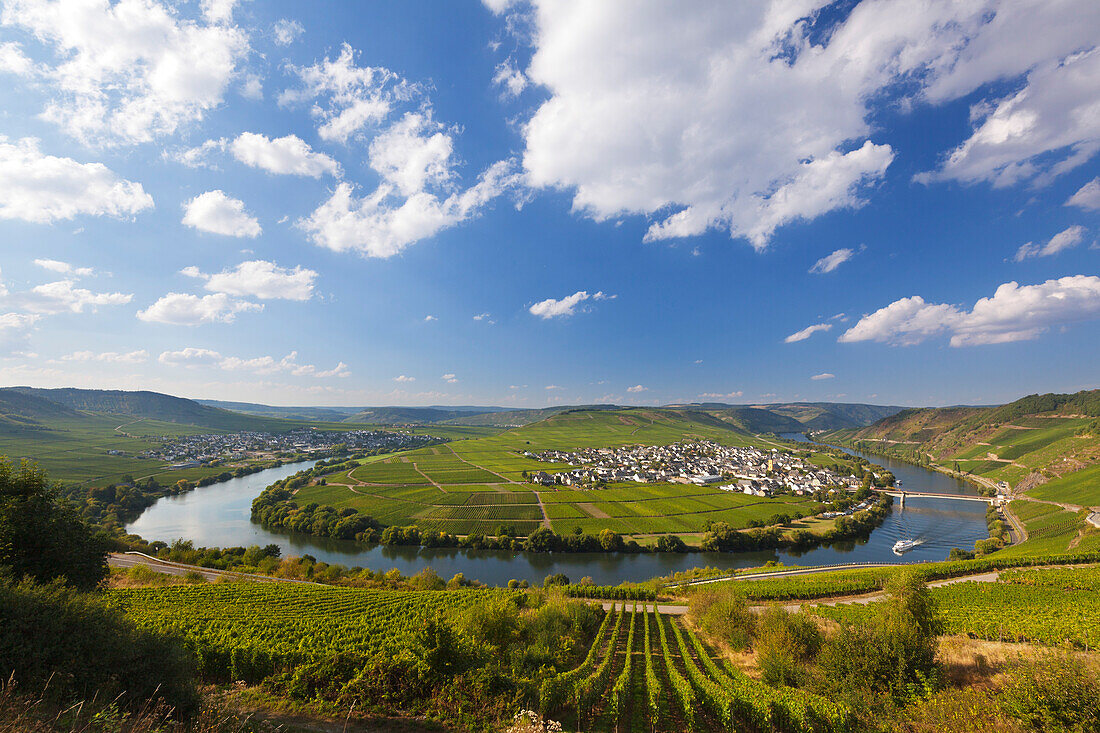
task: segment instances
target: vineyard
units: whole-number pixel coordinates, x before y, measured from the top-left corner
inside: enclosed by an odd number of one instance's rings
[[[710,651],[694,631],[674,617],[657,614],[653,605],[625,604],[606,615],[586,658],[578,667],[545,680],[540,690],[540,708],[551,718],[561,720],[567,729],[620,731],[757,730],[810,731],[846,730],[851,724],[851,713],[846,707],[812,694],[788,688],[775,689],[749,677]]]
[[[1100,641],[1100,567],[1027,569],[1005,571],[995,583],[964,582],[932,589],[932,595],[938,603],[946,634],[963,634],[992,641],[1027,642],[1054,646],[1067,643],[1080,648],[1093,650]],[[870,606],[842,605],[842,606],[814,608],[816,613],[838,621],[859,623],[871,613]]]
[[[109,590],[105,595],[106,601],[142,626],[179,635],[198,657],[202,674],[215,678],[256,682],[277,671],[342,652],[365,658],[407,647],[414,631],[435,615],[448,616],[490,598],[517,593],[503,590],[417,591],[389,591],[270,583],[229,583],[209,585]]]

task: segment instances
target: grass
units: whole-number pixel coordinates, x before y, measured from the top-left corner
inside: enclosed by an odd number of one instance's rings
[[[1028,494],[1038,499],[1055,500],[1086,506],[1100,506],[1100,465],[1095,465],[1083,470],[1075,472],[1049,482],[1030,490]]]

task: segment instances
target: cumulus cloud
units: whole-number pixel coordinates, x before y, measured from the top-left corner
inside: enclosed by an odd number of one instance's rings
[[[122,305],[129,303],[133,299],[133,294],[119,293],[93,292],[84,288],[77,288],[73,280],[63,280],[35,286],[29,291],[11,296],[11,300],[16,303],[21,310],[37,314],[82,313],[87,309],[94,310],[99,306]]]
[[[74,0],[10,0],[0,16],[0,24],[24,30],[55,53],[56,62],[51,66],[45,63],[35,76],[51,85],[53,94],[41,117],[58,124],[67,134],[86,143],[144,143],[175,132],[181,125],[200,121],[206,113],[223,101],[225,91],[250,49],[246,33],[228,23],[233,3],[228,0],[204,0],[202,20],[190,20],[156,0],[121,0],[117,2]]]
[[[200,297],[195,295],[180,293],[168,293],[147,308],[138,312],[137,317],[143,321],[179,325],[192,326],[216,322],[232,323],[240,313],[263,310],[263,305],[231,298],[223,292]]]
[[[529,308],[530,313],[544,319],[559,317],[570,316],[574,314],[581,303],[590,299],[595,300],[603,300],[615,298],[615,295],[607,295],[601,291],[591,294],[586,291],[579,291],[561,299],[550,298],[536,303]]]
[[[314,152],[305,141],[294,135],[271,139],[261,134],[244,132],[229,144],[229,148],[236,159],[244,164],[276,174],[305,176],[319,178],[325,174],[340,176],[340,166],[335,160],[326,154]]]
[[[898,345],[913,345],[942,333],[950,333],[950,346],[957,347],[1003,343],[1034,339],[1052,327],[1100,318],[1100,277],[1078,275],[1049,280],[1041,284],[1021,286],[1014,281],[1000,285],[993,296],[979,299],[970,312],[950,304],[929,304],[918,296],[901,299],[863,318],[840,337],[839,342],[875,341]]]
[[[640,384],[638,384],[627,388],[626,392],[635,394],[647,391],[648,388]]]
[[[519,96],[528,86],[528,81],[525,75],[514,63],[510,57],[496,66],[492,81],[494,85],[500,87],[504,96],[514,98]]]
[[[407,376],[403,374],[397,376],[393,378],[393,381],[400,383],[410,383],[415,381],[415,377]]]
[[[34,259],[34,264],[44,269],[61,274],[68,274],[77,277],[84,277],[94,275],[94,269],[89,267],[75,267],[68,263],[62,261],[50,259]]]
[[[433,322],[438,320],[436,316],[432,315],[428,315],[424,317],[424,322]]]
[[[473,320],[481,322],[481,321],[485,321],[491,324],[495,322],[491,320],[491,314],[487,312],[483,312],[473,316]]]
[[[275,43],[280,46],[288,46],[296,40],[301,34],[305,32],[305,28],[297,20],[282,18],[275,22],[273,29]]]
[[[294,105],[318,99],[328,104],[314,103],[311,112],[320,123],[318,133],[323,140],[344,142],[366,129],[383,121],[389,114],[394,103],[411,97],[416,89],[395,73],[382,67],[358,67],[355,63],[356,51],[345,42],[337,59],[327,58],[314,65],[302,67],[290,65],[287,70],[298,77],[301,86],[283,92],[278,100],[284,105]]]
[[[1046,62],[1028,74],[1026,86],[1015,94],[994,104],[979,105],[971,110],[975,128],[971,136],[950,153],[937,171],[917,180],[953,179],[966,183],[987,182],[1001,188],[1026,180],[1039,186],[1085,163],[1100,149],[1100,115],[1095,114],[1100,101],[1100,48]],[[1092,8],[1092,22],[1100,22],[1100,15]]]
[[[119,364],[139,364],[148,361],[149,355],[146,350],[137,350],[129,352],[96,352],[84,350],[86,351],[76,351],[60,357],[60,361],[81,362],[95,362]]]
[[[822,13],[825,1],[734,3],[602,2],[529,0],[534,54],[524,75],[548,95],[524,127],[524,166],[532,186],[571,190],[574,210],[599,221],[634,214],[655,217],[646,237],[651,240],[696,235],[710,229],[724,230],[762,249],[780,226],[863,204],[868,190],[882,179],[895,151],[877,140],[870,119],[886,97],[903,107],[943,104],[989,87],[990,82],[1027,79],[1022,99],[988,103],[975,118],[981,130],[986,119],[997,120],[948,159],[940,176],[983,181],[988,175],[1058,173],[1079,164],[1093,152],[1099,116],[1088,111],[1097,101],[1096,53],[1078,53],[1095,46],[1100,7],[1093,0],[917,3],[897,0],[858,3],[846,14]],[[1033,125],[999,125],[1007,117],[1035,120]]]
[[[206,290],[217,293],[263,299],[284,299],[302,301],[311,299],[318,272],[298,266],[292,269],[280,267],[272,262],[261,260],[241,262],[236,267],[213,274],[205,274],[195,267],[183,268],[182,274],[204,280]]]
[[[1087,210],[1095,211],[1100,209],[1100,176],[1087,183],[1072,196],[1067,201],[1065,205],[1070,206],[1075,206]]]
[[[856,254],[855,250],[848,248],[841,248],[820,259],[810,268],[809,272],[813,274],[823,274],[832,272],[837,269],[840,265],[850,260]]]
[[[793,343],[805,340],[815,333],[828,331],[832,328],[832,324],[826,323],[811,325],[788,336],[784,340],[785,343]]]
[[[701,399],[711,400],[730,399],[741,398],[744,392],[739,390],[727,393],[706,392],[699,395]]]
[[[1075,247],[1083,241],[1087,231],[1083,226],[1074,225],[1056,234],[1045,244],[1040,244],[1032,242],[1027,242],[1018,249],[1014,257],[1014,261],[1019,262],[1029,258],[1051,256]]]
[[[835,378],[835,374],[824,372],[826,373],[822,373],[816,374],[809,378],[814,381],[818,381],[827,380]]]
[[[307,376],[317,378],[348,377],[351,373],[347,365],[341,361],[333,369],[321,370],[311,364],[299,364],[297,350],[279,359],[269,356],[246,358],[231,356],[225,356],[216,351],[203,348],[189,347],[174,351],[163,351],[157,359],[163,365],[196,368],[202,367],[217,368],[225,371],[236,372],[244,371],[263,375],[279,373],[286,373],[296,376]]]
[[[448,373],[443,375],[442,376],[442,380],[446,382],[451,384],[458,383],[458,380],[456,375],[452,373]]]
[[[477,183],[465,190],[442,198],[433,193],[422,191],[401,200],[396,199],[394,186],[384,184],[364,198],[356,198],[352,184],[340,183],[330,198],[310,215],[296,223],[315,244],[339,252],[355,251],[366,257],[386,258],[398,254],[408,246],[478,215],[487,204],[518,183],[513,161],[507,160],[494,164],[482,174]]]
[[[0,355],[11,356],[17,355],[25,352],[28,343],[30,331],[40,316],[32,314],[9,312],[0,314]]]
[[[453,139],[442,130],[442,126],[432,120],[430,114],[406,113],[402,118],[373,139],[369,147],[370,166],[403,196],[411,196],[430,188],[445,184],[452,177],[451,158],[453,147]]]
[[[7,137],[0,136],[0,219],[19,219],[36,223],[51,223],[58,220],[68,220],[80,215],[105,216],[125,219],[153,206],[153,199],[144,190],[141,184],[120,178],[101,163],[80,163],[72,159],[45,155],[39,150],[39,140],[27,137],[11,143]]]
[[[246,212],[242,201],[228,196],[221,190],[211,190],[198,195],[184,204],[185,213],[181,223],[203,231],[228,236],[254,238],[263,232],[258,220]]]

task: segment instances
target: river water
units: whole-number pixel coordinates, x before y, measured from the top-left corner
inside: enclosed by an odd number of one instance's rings
[[[250,520],[251,501],[268,485],[311,465],[306,463],[275,468],[159,500],[125,529],[150,541],[192,540],[196,546],[224,547],[277,544],[285,556],[309,554],[325,562],[383,570],[394,568],[409,576],[429,565],[445,579],[457,573],[496,586],[514,578],[540,584],[546,575],[562,572],[574,581],[588,575],[598,584],[617,584],[624,581],[639,581],[695,567],[709,566],[730,569],[758,566],[770,560],[809,566],[859,562],[916,562],[944,560],[952,547],[971,548],[975,541],[987,537],[984,503],[932,498],[907,498],[904,509],[896,503],[882,524],[864,541],[844,542],[798,554],[788,551],[664,554],[548,554],[374,546],[289,532],[267,530]],[[906,490],[974,495],[972,486],[939,473],[885,458],[850,451],[892,471]],[[925,538],[925,543],[899,557],[890,549],[898,538]],[[800,434],[783,436],[804,441]]]

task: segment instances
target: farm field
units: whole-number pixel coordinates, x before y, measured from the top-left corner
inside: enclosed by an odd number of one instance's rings
[[[1082,648],[1094,649],[1100,640],[1100,568],[1091,566],[1082,568],[1019,569],[1004,571],[997,583],[964,582],[931,589],[949,634],[962,634],[985,640],[1027,642],[1055,646],[1066,643]],[[815,607],[814,612],[833,620],[857,622],[871,614],[869,607],[850,604],[831,607]]]
[[[1013,500],[1010,505],[1011,510],[1025,526],[1028,534],[1028,540],[1018,545],[1012,545],[998,552],[997,556],[1009,556],[1047,554],[1067,551],[1085,525],[1083,519],[1075,512],[1063,509],[1059,506],[1021,500]]]
[[[620,604],[619,610],[608,613],[583,663],[544,682],[540,690],[540,707],[569,730],[614,730],[665,731],[706,730],[846,730],[852,717],[848,708],[813,694],[789,688],[773,688],[747,676],[716,654],[677,617],[658,614],[652,605]]]
[[[721,426],[693,422],[673,412],[638,411],[565,413],[538,424],[490,437],[438,445],[372,461],[346,472],[327,476],[325,485],[300,487],[294,501],[357,509],[387,525],[417,525],[423,530],[437,530],[454,534],[496,534],[503,527],[522,536],[544,525],[561,534],[575,529],[595,534],[606,528],[625,535],[702,532],[708,521],[722,521],[741,529],[754,520],[763,522],[778,514],[809,516],[820,506],[808,498],[789,496],[767,499],[688,484],[611,484],[601,489],[577,490],[570,487],[545,487],[525,482],[524,473],[564,470],[570,466],[536,461],[522,454],[550,448],[602,447],[633,443],[658,444],[699,437],[742,446],[755,439]]]
[[[331,586],[247,582],[221,584],[106,590],[104,600],[142,626],[179,635],[198,656],[204,674],[227,679],[257,681],[279,669],[347,652],[362,658],[389,653],[408,646],[412,635],[427,619],[439,614],[451,614],[487,598],[516,593],[504,590],[397,591],[342,588]]]

